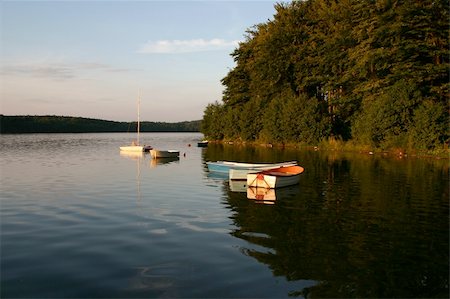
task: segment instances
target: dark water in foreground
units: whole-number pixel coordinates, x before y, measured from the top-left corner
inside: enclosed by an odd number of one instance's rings
[[[178,149],[187,156],[174,161],[152,161],[148,155],[138,156],[119,155],[118,147],[129,142],[135,136],[127,134],[74,134],[2,135],[0,144],[1,196],[1,231],[0,298],[62,298],[235,297],[283,297],[294,296],[311,298],[334,297],[448,297],[449,265],[449,176],[448,161],[290,150],[212,145],[205,149],[194,147],[201,134],[147,134],[140,137],[157,148]],[[296,159],[306,168],[299,185],[277,190],[274,205],[263,204],[247,199],[247,192],[235,192],[226,179],[208,174],[205,161],[220,160],[274,162]]]

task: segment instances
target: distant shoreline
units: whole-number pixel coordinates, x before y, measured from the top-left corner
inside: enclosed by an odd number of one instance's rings
[[[120,132],[137,132],[137,122],[122,122],[105,120],[79,117],[49,115],[45,116],[16,115],[14,116],[0,115],[0,134],[14,134],[37,133],[97,133]],[[200,132],[200,120],[193,121],[187,121],[171,123],[167,122],[156,122],[142,121],[140,124],[140,132]]]

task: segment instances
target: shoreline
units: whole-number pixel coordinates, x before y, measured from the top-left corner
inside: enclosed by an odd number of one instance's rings
[[[10,116],[0,114],[0,134],[13,134],[36,133],[94,133],[125,132],[131,132],[136,131],[137,122],[123,122],[99,119],[86,118],[82,117],[62,116],[49,115],[45,116],[15,115]],[[162,122],[144,121],[140,122],[140,132],[199,132],[201,120],[194,120],[192,121],[185,121],[169,123],[170,122]]]
[[[351,153],[364,155],[389,157],[398,158],[430,158],[439,160],[443,159],[450,160],[450,149],[446,148],[430,151],[422,151],[418,150],[397,148],[387,149],[372,148],[368,146],[351,144],[351,142],[322,141],[319,145],[308,145],[293,143],[267,143],[255,141],[249,142],[250,141],[224,140],[209,140],[210,143],[218,144],[231,145],[261,147],[285,149],[296,149],[314,151],[330,152]]]

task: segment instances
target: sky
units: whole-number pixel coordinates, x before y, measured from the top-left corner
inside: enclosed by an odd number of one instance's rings
[[[102,0],[92,1],[66,1],[0,0],[0,115],[58,115],[84,117],[118,121],[135,121],[137,117],[137,98],[141,94],[140,114],[142,121],[176,122],[202,119],[205,107],[210,103],[221,101],[224,88],[220,81],[236,65],[230,54],[245,37],[246,31],[256,25],[273,19],[275,1],[264,0],[258,1],[214,1],[173,0],[157,1],[150,0],[132,1]]]

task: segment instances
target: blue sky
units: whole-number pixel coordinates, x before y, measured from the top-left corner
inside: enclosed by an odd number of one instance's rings
[[[245,31],[256,24],[273,19],[275,1],[53,1],[0,1],[0,56],[1,100],[0,113],[7,115],[62,115],[88,117],[120,121],[131,121],[136,119],[136,101],[139,89],[141,93],[141,120],[168,122],[201,119],[206,104],[221,100],[223,88],[220,81],[235,65],[230,54],[240,40],[244,39]]]

